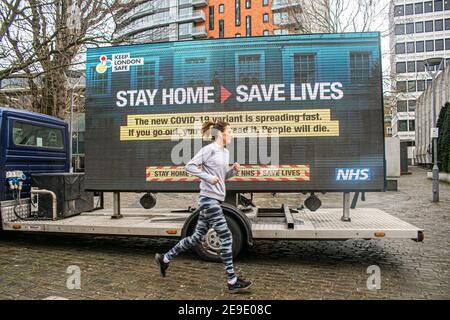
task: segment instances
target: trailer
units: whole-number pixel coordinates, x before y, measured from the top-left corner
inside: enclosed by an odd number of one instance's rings
[[[361,208],[350,209],[350,201],[344,201],[345,208],[321,209],[314,212],[307,209],[301,210],[293,209],[284,204],[279,208],[246,208],[229,204],[221,204],[233,238],[233,252],[236,257],[245,249],[252,246],[254,240],[340,240],[359,239],[363,240],[378,239],[410,239],[420,242],[424,237],[423,230],[414,226],[379,209]],[[118,207],[111,209],[102,209],[59,220],[29,221],[18,220],[14,214],[14,201],[1,202],[2,222],[3,230],[29,232],[123,236],[162,237],[182,238],[191,234],[195,226],[198,213],[194,208],[187,208],[183,211],[178,208],[150,209],[128,208],[120,211]],[[209,261],[219,261],[220,242],[216,232],[212,228],[206,235],[201,247],[195,248],[196,253],[202,258]],[[22,214],[30,213],[31,205],[28,198],[20,207]]]
[[[199,180],[185,172],[184,165],[205,143],[200,134],[200,123],[209,120],[226,120],[233,128],[233,143],[229,146],[231,161],[241,163],[241,169],[237,176],[227,180],[227,195],[222,207],[233,238],[233,251],[236,256],[257,239],[285,240],[409,239],[423,241],[423,230],[378,209],[356,208],[358,196],[367,192],[385,192],[386,186],[380,42],[379,33],[330,34],[296,35],[186,41],[96,48],[88,50],[86,67],[86,175],[75,176],[65,173],[39,174],[22,171],[27,180],[31,175],[29,196],[9,198],[0,203],[3,230],[11,232],[30,232],[184,238],[193,233],[199,213],[195,207],[154,209],[158,193],[198,193]],[[283,204],[275,208],[263,208],[252,202],[253,193],[300,193],[309,195],[303,205],[296,209]],[[195,250],[204,260],[219,261],[219,238],[212,228]],[[121,193],[142,191],[141,208],[121,208]],[[333,209],[321,208],[320,193],[342,192],[343,202]],[[17,196],[22,174],[10,166],[5,177]],[[104,209],[103,192],[113,192],[113,209]],[[101,204],[94,206],[94,199]]]

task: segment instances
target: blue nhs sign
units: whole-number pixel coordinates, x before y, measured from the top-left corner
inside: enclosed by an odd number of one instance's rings
[[[337,181],[371,181],[372,174],[371,173],[371,169],[369,168],[336,168],[335,172],[336,180]]]

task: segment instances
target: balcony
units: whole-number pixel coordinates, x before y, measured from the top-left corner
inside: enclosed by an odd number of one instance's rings
[[[115,34],[116,37],[124,37],[133,35],[152,28],[170,24],[171,23],[199,22],[205,22],[205,15],[203,11],[194,11],[191,13],[180,16],[177,18],[173,16],[167,16],[157,19],[136,24],[125,25],[124,27],[118,29]]]
[[[400,139],[400,141],[415,141],[415,131],[398,131],[396,135],[394,135]]]
[[[131,21],[157,12],[163,10],[168,10],[171,8],[170,7],[161,3],[162,4],[147,3],[145,3],[133,8],[123,15],[117,20],[117,23],[120,24],[126,21]]]
[[[136,10],[136,9],[131,10],[119,18],[117,19],[117,23],[120,24],[122,24],[124,22],[132,21],[147,15],[153,14],[155,11],[155,9],[154,8],[151,8],[143,10],[137,11]]]
[[[136,25],[125,25],[124,27],[116,29],[115,36],[118,37],[126,37],[160,26],[167,25],[172,22],[174,22],[173,19],[163,18],[165,19],[157,19],[147,22],[143,22]]]
[[[272,3],[272,10],[274,11],[281,10],[279,11],[285,10],[290,8],[294,8],[301,9],[302,5],[300,0],[274,0]]]
[[[287,27],[294,26],[299,22],[294,21],[294,19],[280,19],[282,20],[273,23],[274,25],[282,27]]]
[[[194,22],[204,22],[206,21],[205,17],[205,13],[202,11],[193,11],[192,13],[186,14],[178,17],[177,22],[180,23],[193,21]]]
[[[208,34],[205,26],[200,26],[202,27],[194,27],[192,30],[192,37],[197,38],[203,38],[207,37]]]
[[[192,0],[192,5],[196,8],[200,8],[208,5],[208,1],[206,0]]]

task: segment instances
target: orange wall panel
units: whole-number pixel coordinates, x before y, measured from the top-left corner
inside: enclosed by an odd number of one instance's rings
[[[219,20],[224,20],[224,37],[234,37],[239,33],[242,37],[246,37],[246,16],[251,16],[251,36],[262,36],[265,29],[268,30],[271,35],[274,28],[275,29],[272,23],[272,13],[271,9],[272,1],[270,0],[268,6],[263,6],[263,0],[251,0],[251,9],[245,9],[246,0],[240,0],[241,8],[241,22],[240,26],[235,26],[235,0],[208,0],[208,6],[203,8],[206,18],[206,22],[200,25],[205,25],[209,38],[219,38]],[[214,30],[209,30],[209,7],[214,6]],[[269,15],[269,22],[263,22],[263,14],[266,13]],[[224,6],[224,12],[219,14],[219,7],[222,3]]]

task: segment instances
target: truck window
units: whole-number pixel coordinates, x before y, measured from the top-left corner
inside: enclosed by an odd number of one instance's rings
[[[20,146],[31,146],[41,148],[52,148],[63,149],[64,146],[63,141],[63,134],[62,129],[50,128],[42,126],[16,121],[14,121],[12,135],[13,133],[13,144]]]

